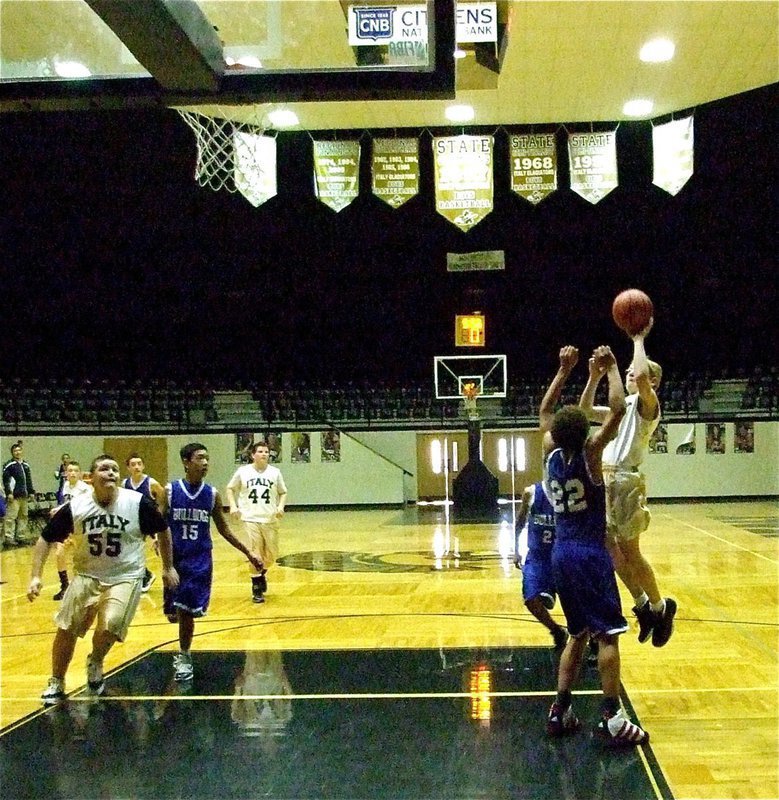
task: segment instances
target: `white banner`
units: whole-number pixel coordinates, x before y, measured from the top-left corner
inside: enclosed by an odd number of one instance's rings
[[[255,208],[277,195],[277,151],[276,138],[239,131],[234,133],[233,141],[234,149],[234,182],[237,189]]]
[[[316,196],[337,213],[348,205],[357,197],[359,190],[359,173],[360,145],[358,141],[314,141],[314,179]]]
[[[466,232],[493,210],[493,139],[491,135],[477,136],[461,135],[452,137],[433,137],[433,156],[434,154],[436,211]]]
[[[673,196],[677,194],[693,174],[694,148],[694,139],[693,116],[684,119],[671,121],[661,125],[654,126],[652,131],[653,145],[653,183]]]
[[[535,205],[557,189],[557,155],[555,133],[547,134],[511,134],[509,138],[510,148],[511,189]]]
[[[618,173],[616,151],[616,130],[609,132],[571,133],[568,137],[568,144],[570,168],[570,184],[572,190],[594,205],[618,186]]]
[[[387,4],[382,6],[350,6],[348,12],[348,42],[350,46],[371,46],[401,42],[414,42],[427,44],[428,38],[426,4],[413,4],[396,6]],[[497,2],[458,2],[456,8],[456,39],[457,43],[497,42]]]

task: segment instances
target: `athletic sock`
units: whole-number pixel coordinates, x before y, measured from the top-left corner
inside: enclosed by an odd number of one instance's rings
[[[651,610],[656,613],[660,614],[664,613],[665,609],[665,600],[661,598],[661,599],[658,603],[654,603],[650,605]]]
[[[619,710],[620,706],[620,702],[618,698],[604,697],[602,705],[602,709],[605,714],[612,716]]]
[[[64,571],[58,571],[58,574],[62,588],[67,588],[69,584],[68,576],[67,571],[63,570]]]
[[[567,708],[571,706],[572,700],[572,695],[570,690],[557,691],[556,703],[562,710],[566,710]]]
[[[646,592],[642,591],[640,595],[634,597],[634,603],[636,608],[641,609],[648,601],[649,603],[649,598]]]

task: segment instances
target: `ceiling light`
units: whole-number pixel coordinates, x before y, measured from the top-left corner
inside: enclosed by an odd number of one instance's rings
[[[276,109],[268,114],[268,119],[273,126],[277,128],[286,128],[295,126],[299,124],[299,120],[295,112],[288,109]]]
[[[262,69],[262,63],[258,57],[249,54],[238,57],[234,60],[234,64],[243,66],[249,68]]]
[[[467,54],[466,51],[460,48],[456,48],[454,52],[454,58],[456,59],[460,59],[465,58]]]
[[[650,114],[653,109],[653,101],[646,99],[634,99],[625,103],[623,107],[623,113],[628,116],[635,117],[644,117]]]
[[[87,78],[91,76],[91,71],[82,63],[75,61],[64,61],[62,62],[55,62],[54,67],[54,71],[59,77],[66,78]]]
[[[665,38],[655,38],[645,43],[641,48],[639,56],[642,61],[650,63],[656,63],[668,61],[673,58],[675,50],[675,46],[673,42]]]
[[[445,115],[451,122],[466,122],[471,120],[474,118],[475,114],[473,107],[469,105],[451,105],[446,108]]]

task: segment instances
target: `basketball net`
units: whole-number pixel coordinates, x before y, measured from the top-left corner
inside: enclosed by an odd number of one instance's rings
[[[175,109],[195,134],[197,149],[195,179],[199,185],[216,191],[225,190],[231,193],[240,192],[255,208],[276,195],[276,138],[265,135],[267,128],[262,125],[260,106],[255,108],[246,122],[238,122],[227,118],[227,112],[222,112],[225,116],[212,116],[181,109]]]
[[[462,387],[462,394],[464,402],[464,408],[469,419],[478,419],[477,398],[480,393],[478,386],[474,383],[470,382],[464,384]]]

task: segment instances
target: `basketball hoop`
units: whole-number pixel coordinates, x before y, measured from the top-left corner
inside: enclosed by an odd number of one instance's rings
[[[478,385],[472,382],[468,382],[463,385],[461,390],[464,402],[464,407],[468,417],[472,419],[478,418],[477,399],[480,393]]]
[[[216,191],[225,190],[231,193],[240,192],[255,208],[276,194],[276,163],[275,138],[265,134],[268,127],[262,124],[262,109],[258,105],[248,116],[245,122],[234,121],[223,111],[224,117],[207,115],[182,109],[175,109],[195,134],[197,149],[195,179],[199,185]]]

